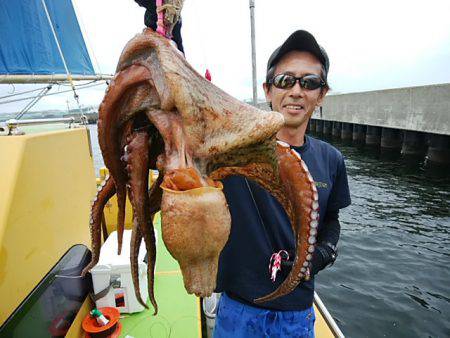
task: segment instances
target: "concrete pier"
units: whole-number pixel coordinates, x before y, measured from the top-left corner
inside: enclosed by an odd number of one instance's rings
[[[355,144],[361,144],[365,143],[366,136],[366,132],[367,126],[364,125],[354,124],[353,127],[352,139]]]
[[[428,161],[435,163],[449,165],[450,163],[450,136],[444,135],[438,135],[434,134],[429,136],[429,145],[427,155]]]
[[[341,136],[342,140],[345,141],[351,141],[353,137],[353,124],[349,123],[342,123]]]
[[[380,145],[381,137],[381,128],[379,127],[371,126],[367,126],[366,137],[366,145],[373,146],[378,146]]]
[[[402,147],[403,137],[403,133],[401,130],[390,128],[382,128],[381,136],[381,140],[380,144],[382,148],[393,150],[400,150]]]
[[[327,95],[323,105],[322,114],[315,113],[313,117],[330,121],[338,121],[342,122],[375,126],[405,130],[419,131],[433,134],[450,135],[450,83],[444,84],[391,89],[344,94],[334,95]]]
[[[341,136],[342,123],[334,121],[333,123],[332,130],[332,136],[338,138],[342,137]]]
[[[424,133],[413,131],[404,131],[403,142],[401,152],[402,155],[407,156],[424,156],[427,150],[427,143],[426,136]]]

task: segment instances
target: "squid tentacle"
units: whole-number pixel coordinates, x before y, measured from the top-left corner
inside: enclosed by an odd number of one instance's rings
[[[292,292],[297,285],[303,280],[309,279],[309,273],[311,265],[312,255],[315,249],[319,213],[318,194],[314,181],[306,165],[298,153],[287,145],[278,144],[278,149],[280,176],[285,191],[292,205],[294,212],[294,218],[291,223],[296,241],[296,253],[292,268],[287,277],[279,287],[274,291],[266,296],[255,299],[255,303],[260,303],[269,301]]]
[[[127,151],[127,170],[129,178],[130,199],[133,207],[135,220],[140,233],[144,239],[148,256],[148,266],[147,270],[149,298],[155,310],[154,314],[157,315],[158,307],[154,295],[154,271],[156,255],[155,236],[153,225],[151,217],[148,190],[149,160],[149,136],[147,132],[135,132],[131,137]],[[133,282],[137,293],[138,281],[133,274]],[[132,246],[131,252],[136,253],[140,250]],[[135,264],[136,257],[131,257],[132,263]],[[133,246],[137,243],[132,243]]]
[[[101,184],[98,189],[96,196],[93,200],[91,209],[90,222],[90,228],[91,242],[92,254],[91,261],[83,270],[81,275],[84,276],[97,264],[100,256],[101,238],[101,224],[103,213],[104,207],[109,200],[116,192],[116,187],[113,179],[111,176],[107,176],[105,180]]]
[[[137,220],[138,219],[134,218],[132,231],[131,238],[130,263],[132,279],[134,287],[136,297],[139,303],[147,309],[148,309],[148,306],[141,296],[140,290],[139,279],[139,268],[138,261],[139,251],[142,239],[142,235],[140,232]]]

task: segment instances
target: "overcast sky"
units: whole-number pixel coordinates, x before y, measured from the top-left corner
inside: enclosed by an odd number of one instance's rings
[[[263,98],[262,88],[268,56],[296,29],[305,29],[311,32],[328,53],[330,60],[329,82],[334,92],[343,93],[444,83],[450,82],[450,0],[409,1],[389,0],[368,1],[354,0],[343,1],[255,0],[258,97]],[[186,0],[182,13],[183,21],[182,35],[187,59],[202,75],[208,67],[215,84],[239,99],[252,98],[249,0]],[[122,48],[128,40],[143,29],[144,8],[140,7],[132,0],[73,0],[94,66],[99,73],[113,73]],[[105,85],[93,90],[81,90],[79,94],[82,104],[98,106],[103,96]],[[45,97],[34,110],[67,108],[65,95]],[[18,111],[25,103],[0,105],[0,112]],[[1,85],[0,94],[12,93],[13,87]],[[72,96],[68,96],[70,108],[76,106]],[[15,85],[16,92],[24,87]]]

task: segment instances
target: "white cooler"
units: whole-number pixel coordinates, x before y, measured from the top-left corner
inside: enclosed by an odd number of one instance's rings
[[[102,247],[98,264],[91,270],[94,291],[95,295],[103,293],[102,297],[96,300],[96,304],[97,308],[104,307],[115,307],[122,313],[131,313],[143,311],[144,308],[137,300],[134,289],[131,275],[130,260],[130,248],[131,230],[125,230],[124,235],[121,255],[117,255],[117,231],[111,233]],[[141,296],[144,301],[148,300],[147,281],[147,265],[144,261],[146,252],[144,242],[142,241],[139,252],[138,263],[139,261],[139,283]]]

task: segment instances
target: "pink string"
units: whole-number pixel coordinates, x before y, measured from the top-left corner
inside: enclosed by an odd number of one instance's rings
[[[166,31],[164,25],[164,15],[163,11],[161,11],[157,13],[157,28],[156,32],[166,37]],[[157,9],[158,8],[163,5],[163,0],[156,0]]]

